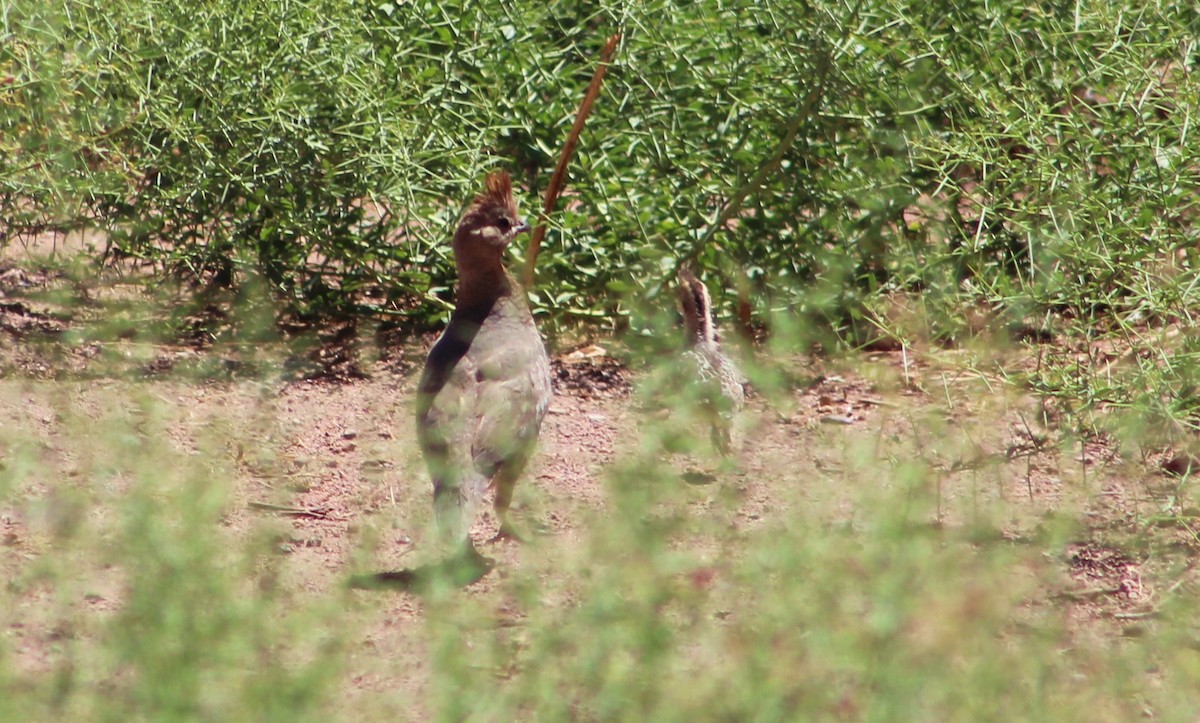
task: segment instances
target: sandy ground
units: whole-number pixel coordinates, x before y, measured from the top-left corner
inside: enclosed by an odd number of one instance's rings
[[[231,534],[244,534],[263,518],[275,519],[286,584],[300,592],[327,593],[356,572],[403,567],[420,557],[430,513],[428,481],[413,439],[412,401],[419,364],[433,337],[407,339],[361,333],[319,336],[287,374],[258,373],[266,363],[245,348],[190,342],[145,344],[119,332],[109,339],[68,334],[86,322],[39,293],[58,284],[54,275],[0,264],[0,388],[0,423],[41,448],[50,467],[66,481],[96,461],[79,459],[75,442],[82,430],[99,430],[146,398],[162,403],[169,445],[183,454],[208,454],[217,443],[232,494],[224,522]],[[716,471],[716,486],[732,490],[738,500],[730,524],[746,529],[786,513],[779,489],[801,490],[800,500],[820,508],[831,522],[855,524],[857,491],[805,486],[812,475],[847,475],[863,452],[882,460],[912,460],[934,482],[935,512],[922,522],[931,526],[969,527],[980,514],[994,535],[1019,542],[1055,511],[1078,510],[1100,530],[1136,526],[1162,504],[1174,483],[1149,460],[1131,460],[1103,440],[1061,444],[1044,426],[1045,412],[1034,399],[1010,393],[945,350],[877,352],[844,362],[798,358],[787,364],[793,380],[772,405],[754,395],[740,421],[742,442],[736,469]],[[535,462],[517,488],[517,521],[532,533],[531,545],[578,546],[593,519],[606,513],[604,470],[636,444],[642,411],[632,390],[640,378],[595,346],[557,351],[555,392]],[[1085,524],[1065,556],[1061,589],[1050,592],[1078,623],[1128,633],[1167,586],[1148,562],[1098,542]],[[352,647],[346,697],[397,687],[419,691],[427,675],[419,598],[406,594],[358,593],[363,634]],[[47,551],[56,525],[70,525],[70,515],[105,513],[55,505],[55,483],[46,477],[0,503],[1,573],[13,578]],[[8,641],[18,667],[31,672],[50,668],[55,631],[42,628],[44,595],[33,588],[6,617]],[[472,534],[499,565],[469,591],[484,598],[527,557],[518,543],[484,544],[497,524],[488,512],[476,523]],[[120,579],[98,580],[79,610],[100,615],[119,607]],[[1005,500],[1003,517],[988,516],[993,500]]]

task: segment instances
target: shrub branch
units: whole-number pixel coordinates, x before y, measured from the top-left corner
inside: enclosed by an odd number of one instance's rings
[[[600,91],[605,73],[621,37],[620,32],[610,37],[601,51],[600,61],[578,110],[574,123],[568,135],[558,162],[548,184],[540,222],[533,232],[527,252],[527,261],[524,276],[524,284],[526,288],[531,288],[535,280],[535,266],[541,243],[546,233],[548,217],[553,210],[565,180],[567,166],[574,153],[587,118]]]

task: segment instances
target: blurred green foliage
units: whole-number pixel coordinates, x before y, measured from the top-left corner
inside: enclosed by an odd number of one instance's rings
[[[1197,271],[1197,7],[1188,3],[1084,0],[1046,4],[888,0],[480,3],[289,0],[0,0],[0,229],[6,244],[49,233],[98,227],[110,244],[101,260],[135,260],[169,280],[270,291],[279,304],[302,313],[392,313],[424,326],[445,316],[454,277],[447,238],[487,169],[506,167],[522,182],[524,210],[532,215],[605,37],[620,30],[623,42],[583,141],[541,258],[533,302],[546,330],[582,323],[664,330],[670,275],[681,259],[695,256],[726,319],[739,291],[785,352],[813,342],[856,345],[880,336],[958,341],[972,333],[964,310],[984,307],[1004,324],[1048,327],[1086,345],[1101,336],[1153,350],[1114,361],[1067,343],[1040,347],[1036,371],[980,370],[984,382],[1006,375],[1075,410],[1120,409],[1123,436],[1148,447],[1200,425],[1200,352],[1192,336],[1167,332],[1192,324]],[[1057,588],[1066,531],[1048,522],[1038,539],[980,541],[924,522],[941,515],[943,471],[911,450],[840,449],[845,458],[816,470],[787,457],[754,473],[779,478],[772,519],[747,524],[733,484],[711,493],[683,486],[662,460],[689,437],[670,423],[647,424],[607,476],[607,513],[571,546],[545,545],[483,600],[465,596],[427,617],[429,689],[414,708],[408,688],[378,696],[414,718],[464,719],[795,718],[1127,720],[1140,715],[1195,719],[1195,607],[1165,600],[1163,633],[1118,645],[1083,638],[1042,595]],[[341,591],[315,595],[279,583],[278,530],[253,525],[247,540],[220,531],[226,515],[244,500],[222,483],[240,463],[244,430],[225,430],[195,456],[168,445],[159,405],[113,396],[111,419],[82,416],[74,394],[40,389],[74,446],[57,462],[26,424],[3,425],[0,494],[39,524],[38,556],[4,555],[3,630],[49,630],[49,663],[30,670],[17,634],[0,639],[0,719],[299,719],[361,711],[338,695],[358,623]],[[768,401],[787,403],[791,382],[747,365]],[[106,314],[112,337],[147,334],[142,316]],[[1166,509],[1185,527],[1195,510],[1185,478]],[[104,618],[79,609],[108,598],[120,609]],[[11,409],[33,392],[10,379]],[[1004,527],[1009,499],[983,526]],[[521,625],[498,625],[514,608],[526,614]],[[272,320],[254,316],[240,328],[262,331]],[[894,310],[915,305],[918,330]],[[976,514],[973,495],[955,501]]]

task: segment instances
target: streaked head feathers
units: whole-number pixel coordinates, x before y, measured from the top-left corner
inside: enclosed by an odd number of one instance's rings
[[[507,172],[499,171],[489,174],[486,179],[484,191],[473,200],[463,217],[456,238],[456,243],[473,240],[484,241],[493,246],[504,247],[519,233],[530,229],[520,216],[513,194],[512,181]]]
[[[689,346],[699,343],[713,343],[717,338],[712,324],[711,313],[711,300],[707,288],[686,265],[678,271],[678,294]]]

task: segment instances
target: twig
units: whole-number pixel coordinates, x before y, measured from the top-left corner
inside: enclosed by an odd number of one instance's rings
[[[671,271],[670,278],[674,278],[678,273],[678,268],[695,260],[703,248],[715,237],[716,233],[723,229],[731,218],[740,212],[746,199],[761,186],[764,181],[776,171],[787,152],[794,143],[803,122],[811,113],[819,96],[818,91],[824,91],[823,80],[801,105],[800,109],[788,121],[784,134],[772,156],[760,166],[756,173],[729,200],[701,238],[695,242],[688,254],[680,260],[676,268]]]
[[[277,513],[282,515],[310,517],[329,520],[334,519],[330,514],[331,509],[326,507],[312,508],[302,508],[283,506],[260,502],[253,501],[248,503],[248,508],[254,510]]]
[[[1059,591],[1051,596],[1055,598],[1078,602],[1099,597],[1104,597],[1116,594],[1122,591],[1122,587],[1118,586],[1116,587],[1096,587],[1079,590],[1067,590]]]
[[[1034,456],[1043,451],[1044,446],[1035,441],[1031,444],[1009,445],[1004,452],[985,452],[981,451],[969,458],[955,460],[949,466],[945,468],[947,472],[954,473],[962,471],[979,469],[990,464],[1000,464],[1020,459]]]
[[[1155,609],[1146,611],[1123,613],[1115,613],[1111,616],[1115,619],[1126,620],[1135,620],[1155,618],[1161,614],[1159,610]]]
[[[862,404],[871,406],[875,406],[891,408],[900,408],[900,405],[894,402],[888,400],[864,397],[857,400]]]
[[[1130,359],[1141,351],[1145,350],[1145,347],[1136,346],[1131,344],[1131,346],[1118,356],[1107,361],[1100,373],[1109,374],[1113,366],[1126,361]],[[1185,329],[1178,327],[1174,327],[1166,330],[1158,341],[1160,345],[1165,343],[1184,333]]]
[[[729,221],[740,212],[746,199],[756,192],[767,179],[777,171],[785,156],[793,145],[805,120],[813,114],[819,101],[823,98],[830,73],[833,68],[833,50],[827,55],[821,56],[816,83],[784,126],[784,133],[773,153],[744,185],[735,192],[700,239],[695,242],[688,254],[678,259],[674,268],[670,269],[667,279],[674,279],[683,265],[693,263],[702,250]],[[843,42],[849,37],[853,23],[847,21],[844,27]],[[860,0],[851,12],[851,17],[857,17],[862,5]]]
[[[523,280],[526,288],[531,288],[535,280],[535,266],[541,243],[547,231],[547,219],[553,210],[565,181],[566,169],[575,150],[586,120],[599,94],[604,76],[621,36],[619,32],[610,37],[601,52],[600,61],[578,110],[574,123],[568,135],[557,165],[550,179],[545,196],[542,214],[539,224],[533,231],[527,252],[527,261]]]

